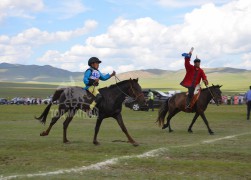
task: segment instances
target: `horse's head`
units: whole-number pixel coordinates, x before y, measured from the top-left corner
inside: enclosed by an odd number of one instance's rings
[[[218,105],[222,103],[222,96],[221,95],[222,93],[220,89],[222,86],[218,85],[213,85],[209,87],[210,92],[211,90],[211,95],[217,106]]]
[[[138,102],[143,104],[146,103],[144,95],[142,91],[142,89],[138,82],[138,78],[136,79],[130,79],[132,78],[129,79],[130,87],[128,91],[129,95],[137,100]]]

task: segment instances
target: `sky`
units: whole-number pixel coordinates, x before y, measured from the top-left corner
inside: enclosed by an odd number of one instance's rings
[[[184,61],[181,54],[188,51],[194,46],[193,59],[197,56],[201,61],[201,68],[231,67],[251,70],[251,0],[192,0],[188,1],[178,0],[142,0],[138,1],[132,0],[67,0],[0,0],[0,62],[30,65],[49,65],[71,71],[84,72],[88,67],[87,63],[90,57],[98,57],[101,61],[100,70],[105,73],[115,71],[119,73],[134,70],[158,68],[156,69],[175,70],[184,69]]]

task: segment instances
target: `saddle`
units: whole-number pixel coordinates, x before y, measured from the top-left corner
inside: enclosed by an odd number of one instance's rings
[[[195,88],[194,95],[190,103],[190,108],[191,110],[194,106],[194,105],[197,101],[199,97],[201,92],[201,87],[199,83]],[[185,99],[185,107],[186,105],[186,97]],[[187,97],[188,93],[188,91],[186,94]]]

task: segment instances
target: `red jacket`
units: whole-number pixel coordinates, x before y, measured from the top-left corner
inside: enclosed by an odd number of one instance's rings
[[[206,80],[207,82],[207,78],[204,72],[201,68],[197,68],[194,66],[190,64],[190,59],[189,57],[185,57],[185,62],[186,74],[183,80],[180,84],[183,86],[187,88],[190,87],[196,87],[196,85],[200,83],[201,79]]]

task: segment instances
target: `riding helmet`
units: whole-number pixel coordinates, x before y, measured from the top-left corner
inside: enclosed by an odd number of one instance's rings
[[[101,61],[96,57],[91,57],[88,62],[88,64],[90,67],[92,63],[101,63]]]

